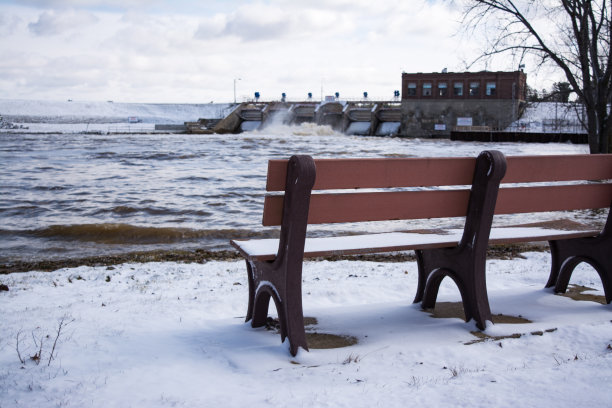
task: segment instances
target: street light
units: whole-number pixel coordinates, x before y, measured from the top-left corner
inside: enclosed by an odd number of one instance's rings
[[[242,79],[240,78],[236,78],[233,80],[234,90],[234,104],[238,103],[237,102],[236,97],[236,81],[238,81]]]

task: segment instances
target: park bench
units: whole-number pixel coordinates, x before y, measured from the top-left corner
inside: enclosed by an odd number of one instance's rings
[[[607,252],[612,250],[612,223],[610,215],[604,229],[557,229],[545,226],[533,227],[491,228],[494,214],[503,214],[608,208],[612,202],[612,155],[521,156],[507,158],[498,151],[484,151],[476,158],[313,159],[308,156],[293,156],[288,160],[269,160],[263,215],[263,226],[280,226],[280,239],[231,240],[232,244],[246,260],[249,286],[249,300],[246,319],[256,328],[266,324],[270,297],[274,300],[278,315],[282,342],[288,336],[291,355],[295,355],[300,347],[308,350],[303,321],[301,284],[303,258],[314,257],[414,250],[417,256],[418,284],[414,302],[421,302],[423,308],[434,308],[439,286],[445,276],[451,277],[459,288],[467,321],[474,318],[480,330],[492,319],[487,294],[485,274],[486,251],[489,244],[550,241],[552,265],[547,287],[554,286],[557,292],[565,292],[573,268],[582,261],[591,263],[600,275],[608,302],[612,301],[612,266]],[[465,216],[464,230],[434,231],[430,233],[403,231],[373,234],[306,238],[307,224],[348,223],[394,220],[411,220]],[[590,180],[608,180],[608,182],[586,182]],[[575,179],[583,183],[567,184]]]

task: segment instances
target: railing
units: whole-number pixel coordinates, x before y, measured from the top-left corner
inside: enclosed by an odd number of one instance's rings
[[[107,133],[149,133],[155,131],[155,127],[154,124],[147,124],[140,123],[136,124],[120,124],[113,126],[108,126]],[[95,132],[97,130],[92,128],[88,130],[91,132]]]
[[[308,103],[340,102],[361,102],[374,104],[375,103],[381,103],[401,104],[401,99],[392,97],[376,97],[368,96],[368,98],[358,97],[341,97],[328,101],[324,98],[317,97],[309,98],[285,98],[284,101],[280,98],[261,98],[257,99],[248,97],[244,97],[241,101],[243,103],[268,103],[272,102],[301,103],[299,102]]]
[[[552,133],[587,133],[585,127],[579,122],[562,123],[545,120],[541,122],[521,122],[500,130],[511,132],[522,132],[527,133],[531,132]]]

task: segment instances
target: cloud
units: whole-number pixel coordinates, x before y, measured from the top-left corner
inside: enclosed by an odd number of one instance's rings
[[[218,14],[211,17],[201,19],[200,24],[194,36],[197,39],[204,39],[232,37],[244,42],[295,40],[301,38],[309,38],[313,40],[338,35],[349,35],[357,29],[351,10],[340,12],[333,7],[312,8],[310,4],[294,3],[286,3],[282,0],[277,0],[268,4],[256,3],[243,4],[230,13]]]
[[[458,62],[457,52],[463,49],[451,35],[456,26],[453,12],[441,3],[419,0],[401,2],[361,0],[311,0],[307,2],[291,0],[164,0],[22,0],[0,0],[0,30],[13,30],[9,40],[0,42],[0,55],[7,57],[0,61],[0,94],[16,97],[67,97],[85,99],[170,102],[233,100],[233,79],[242,78],[237,84],[237,98],[251,97],[256,90],[266,97],[279,97],[282,91],[293,97],[339,91],[344,97],[357,97],[367,90],[371,96],[389,96],[401,85],[401,71],[437,71]],[[102,4],[118,8],[114,9],[103,8]]]
[[[94,24],[98,22],[98,17],[88,12],[74,11],[63,11],[59,12],[51,11],[45,11],[39,16],[37,21],[27,25],[30,32],[38,36],[46,36],[63,34],[63,33]]]
[[[116,55],[125,53],[136,54],[141,54],[163,58],[171,57],[189,53],[190,51],[197,52],[193,38],[193,33],[197,28],[198,23],[196,19],[186,17],[141,15],[137,13],[126,13],[109,23],[105,28],[107,29],[103,38],[100,38],[100,45],[107,52],[111,52]]]
[[[406,40],[415,35],[423,37],[448,33],[450,24],[439,24],[453,18],[453,11],[444,5],[424,0],[408,2],[383,2],[373,3],[368,0],[312,0],[307,3],[288,0],[272,0],[266,3],[256,2],[239,5],[231,12],[203,19],[195,33],[195,39],[205,39],[231,37],[247,43],[262,41],[269,42],[302,39],[319,40],[336,40],[375,43],[381,39],[393,39],[399,36],[406,36]]]
[[[227,16],[222,14],[217,14],[212,17],[201,19],[198,27],[195,33],[194,38],[204,40],[217,38],[217,37],[221,36],[227,24]]]
[[[19,0],[18,5],[49,9],[119,9],[123,10],[131,8],[146,7],[164,2],[161,0]]]
[[[277,7],[259,4],[243,6],[237,12],[232,14],[228,20],[222,34],[238,37],[244,41],[252,41],[272,39],[279,39],[286,36],[292,27],[292,15]]]
[[[17,16],[13,15],[5,14],[0,14],[0,35],[5,37],[9,36],[15,32],[21,24],[22,24],[23,20]]]

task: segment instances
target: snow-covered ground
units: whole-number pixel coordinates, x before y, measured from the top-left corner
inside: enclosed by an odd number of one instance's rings
[[[535,103],[529,103],[520,119],[511,124],[506,130],[511,131],[540,132],[569,133],[586,133],[580,118],[585,118],[582,106],[572,103],[548,102],[537,102]]]
[[[487,281],[493,313],[526,317],[534,323],[489,325],[485,333],[491,336],[520,334],[519,338],[490,339],[472,344],[475,325],[455,318],[434,319],[411,302],[416,289],[416,264],[355,261],[313,261],[304,263],[304,312],[319,322],[310,331],[357,337],[358,344],[342,348],[301,350],[295,358],[289,355],[287,343],[281,344],[279,335],[265,329],[253,329],[243,320],[248,296],[244,261],[214,262],[203,264],[154,263],[64,269],[49,273],[34,272],[0,275],[0,282],[11,289],[0,293],[0,407],[265,407],[407,407],[458,407],[609,406],[612,399],[612,306],[558,296],[543,288],[551,262],[547,252],[524,253],[524,259],[489,260]],[[587,266],[576,271],[571,282],[592,287],[601,295],[601,285],[595,272]],[[444,281],[438,301],[458,301],[459,292],[449,279]]]

